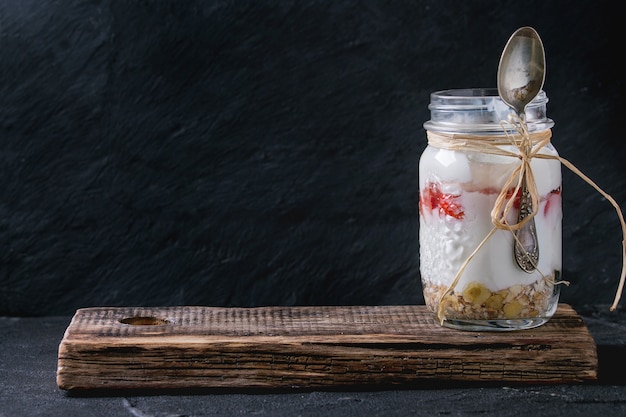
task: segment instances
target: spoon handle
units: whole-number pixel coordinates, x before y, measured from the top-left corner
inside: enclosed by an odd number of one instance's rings
[[[514,255],[517,263],[525,272],[530,273],[534,271],[538,263],[539,255],[539,250],[535,222],[534,218],[529,221],[521,228],[515,232],[517,238],[514,244]],[[523,181],[521,186],[520,207],[518,220],[522,222],[532,211],[532,200],[525,181]]]

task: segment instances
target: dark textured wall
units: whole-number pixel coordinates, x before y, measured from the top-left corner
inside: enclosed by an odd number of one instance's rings
[[[519,1],[262,1],[0,0],[0,315],[68,314],[84,306],[198,304],[223,306],[422,303],[417,240],[417,160],[426,143],[422,123],[428,119],[429,94],[434,90],[463,87],[493,87],[501,49],[513,30],[529,24],[539,31],[546,46],[548,111],[556,123],[553,142],[563,156],[575,163],[621,204],[626,204],[624,160],[622,56],[625,50],[624,19],[608,1],[571,2]],[[560,299],[575,305],[612,302],[621,266],[621,235],[615,210],[586,184],[564,170],[564,278],[572,282]]]

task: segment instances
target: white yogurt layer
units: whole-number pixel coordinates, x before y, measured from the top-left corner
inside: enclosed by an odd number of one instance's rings
[[[519,164],[518,160],[510,157],[473,154],[429,147],[424,152],[420,161],[419,180],[422,196],[427,188],[435,185],[442,194],[452,196],[457,212],[455,216],[437,208],[420,206],[420,269],[423,281],[436,285],[450,286],[463,263],[492,230],[491,212],[498,194],[512,171]],[[479,282],[493,292],[504,289],[516,284],[528,285],[561,269],[561,226],[562,216],[560,191],[561,183],[561,164],[556,160],[534,158],[531,163],[541,201],[535,220],[539,247],[539,258],[538,269],[531,273],[524,272],[517,264],[513,255],[514,237],[510,231],[498,230],[484,245],[467,266],[456,287],[461,291],[469,282]],[[547,146],[541,151],[547,154],[558,155],[552,146]],[[513,208],[509,221],[515,222],[518,210]]]

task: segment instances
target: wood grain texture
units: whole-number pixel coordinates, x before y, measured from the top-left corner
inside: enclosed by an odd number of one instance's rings
[[[262,307],[258,308],[160,307],[86,308],[76,312],[60,344],[58,354],[57,384],[63,390],[194,388],[232,387],[247,388],[324,387],[371,384],[402,384],[432,380],[445,381],[527,383],[570,383],[596,379],[598,362],[595,343],[579,315],[568,304],[560,304],[556,314],[547,324],[536,329],[503,333],[458,331],[440,327],[424,306]]]

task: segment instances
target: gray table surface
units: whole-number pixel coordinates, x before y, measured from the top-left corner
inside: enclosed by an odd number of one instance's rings
[[[56,385],[56,366],[58,345],[72,317],[44,317],[36,318],[0,317],[0,417],[39,416],[179,417],[186,416],[339,416],[500,416],[626,416],[626,311],[622,308],[610,314],[607,306],[575,306],[587,325],[597,344],[599,363],[599,377],[597,381],[574,384],[536,385],[447,385],[372,387],[360,387],[337,390],[283,390],[279,391],[233,390],[180,391],[172,392],[101,392],[88,395],[76,395],[59,389]]]

